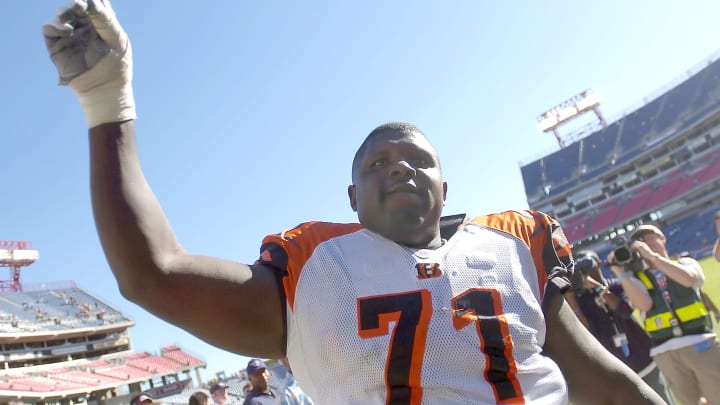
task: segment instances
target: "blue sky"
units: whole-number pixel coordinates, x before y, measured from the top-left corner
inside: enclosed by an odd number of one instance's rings
[[[139,146],[144,169],[182,244],[190,251],[250,263],[257,257],[261,238],[308,220],[355,222],[346,194],[353,153],[369,130],[386,121],[409,121],[419,126],[437,146],[449,186],[446,213],[483,213],[528,208],[518,163],[557,149],[555,138],[535,130],[536,115],[588,87],[600,94],[602,113],[615,117],[716,53],[718,47],[720,3],[711,1],[498,2],[482,1],[366,1],[264,2],[130,1],[114,0],[114,8],[133,41]],[[0,64],[0,88],[4,99],[0,115],[5,128],[0,136],[0,240],[28,240],[40,251],[41,259],[22,273],[26,284],[70,279],[118,308],[138,323],[131,331],[136,350],[156,351],[165,344],[177,344],[209,362],[204,379],[221,370],[233,372],[245,367],[247,359],[225,353],[156,318],[121,297],[100,248],[90,207],[86,122],[70,89],[57,86],[57,75],[45,51],[40,28],[64,2],[45,1],[34,4],[7,2],[0,44],[4,63]],[[234,297],[217,297],[219,306]]]

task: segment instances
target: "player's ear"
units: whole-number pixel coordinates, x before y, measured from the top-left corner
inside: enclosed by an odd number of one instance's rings
[[[447,194],[447,182],[444,181],[443,184],[443,206],[445,205]]]
[[[348,195],[350,202],[351,207],[353,211],[357,211],[356,190],[356,186],[352,184],[348,186]]]

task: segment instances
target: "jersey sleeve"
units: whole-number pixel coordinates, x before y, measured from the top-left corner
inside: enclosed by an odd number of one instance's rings
[[[281,278],[286,299],[291,309],[293,308],[296,288],[303,268],[308,260],[319,245],[334,238],[362,229],[361,224],[340,224],[324,222],[306,222],[286,231],[276,234],[269,235],[263,238],[260,250],[260,256],[256,263],[265,265],[276,270]]]
[[[571,281],[574,271],[574,263],[571,246],[568,241],[558,221],[546,214],[536,211],[531,211],[531,215],[536,219],[535,232],[539,234],[546,234],[538,241],[542,246],[542,251],[541,255],[544,267],[548,277],[545,297],[550,297],[556,294],[561,294],[567,291],[571,286]]]
[[[474,218],[472,221],[510,234],[524,242],[530,251],[536,268],[541,296],[543,300],[556,294],[562,294],[572,286],[570,280],[573,274],[574,264],[571,247],[564,234],[560,225],[555,219],[548,215],[538,211],[524,210],[526,211],[508,211]]]

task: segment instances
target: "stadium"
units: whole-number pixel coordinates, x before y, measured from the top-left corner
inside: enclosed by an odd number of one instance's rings
[[[628,233],[641,224],[650,223],[661,226],[668,237],[668,254],[673,255],[688,254],[699,259],[710,255],[716,237],[713,216],[720,208],[720,62],[715,58],[703,63],[686,76],[663,89],[656,98],[648,98],[642,105],[611,122],[606,122],[599,112],[597,99],[589,90],[557,106],[538,117],[538,128],[544,132],[554,132],[560,146],[559,150],[520,166],[529,208],[550,214],[558,219],[574,249],[582,248],[596,250],[602,258]],[[599,119],[562,136],[558,128],[575,118],[591,111],[595,112]]]
[[[21,281],[21,269],[34,263],[40,256],[30,242],[0,241],[0,266],[10,269],[10,280],[0,280],[0,358],[3,367],[0,371],[0,403],[7,404],[128,404],[133,396],[144,391],[156,399],[179,394],[200,384],[200,369],[206,367],[205,362],[175,345],[164,346],[156,353],[134,351],[129,332],[134,323],[118,310],[71,281],[51,282],[39,285],[24,285]]]
[[[9,268],[10,278],[6,280],[0,279],[0,359],[2,366],[0,373],[0,404],[97,404],[112,405],[129,404],[134,396],[143,392],[162,404],[186,404],[194,391],[206,391],[214,381],[220,381],[227,385],[227,405],[240,404],[244,398],[243,387],[248,381],[244,370],[229,376],[222,371],[210,381],[203,381],[200,371],[207,366],[206,362],[197,356],[173,344],[162,347],[155,353],[134,351],[129,329],[136,324],[114,307],[71,281],[48,282],[36,286],[21,283],[21,270],[39,259],[40,253],[28,241],[0,241],[0,268]],[[269,384],[275,390],[286,387],[292,377],[280,361],[271,360],[266,362],[272,374]]]
[[[574,248],[588,248],[604,254],[615,246],[617,239],[644,223],[659,224],[668,235],[668,250],[671,255],[689,254],[697,258],[709,256],[716,236],[712,217],[720,208],[720,61],[716,58],[704,63],[689,75],[615,120],[606,122],[599,112],[597,102],[588,90],[539,116],[543,132],[554,132],[561,147],[556,152],[519,165],[529,208],[547,213],[558,219]],[[176,345],[163,346],[155,353],[134,351],[129,329],[135,324],[117,309],[70,281],[28,285],[21,283],[20,270],[38,260],[39,254],[29,242],[0,241],[0,267],[9,267],[11,278],[0,281],[0,355],[3,365],[0,375],[0,403],[65,404],[127,404],[134,395],[144,391],[162,403],[186,403],[190,392],[203,386],[200,371],[207,363]],[[589,110],[596,112],[599,122],[589,124],[565,136],[559,135],[559,128]],[[231,396],[228,403],[234,403],[242,397],[243,376],[234,376],[226,380]],[[284,377],[283,370],[271,362],[276,387]]]

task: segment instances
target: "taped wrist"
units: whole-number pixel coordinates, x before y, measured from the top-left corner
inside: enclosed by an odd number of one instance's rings
[[[132,86],[132,66],[131,49],[128,42],[126,50],[121,54],[112,51],[106,55],[89,70],[71,80],[68,84],[76,93],[86,117],[88,127],[92,128],[101,124],[113,122],[118,122],[136,118],[135,105]]]
[[[129,83],[122,87],[96,88],[89,92],[77,95],[86,117],[88,128],[92,128],[105,123],[117,122],[124,121],[136,118],[136,114],[134,98],[132,86]]]

